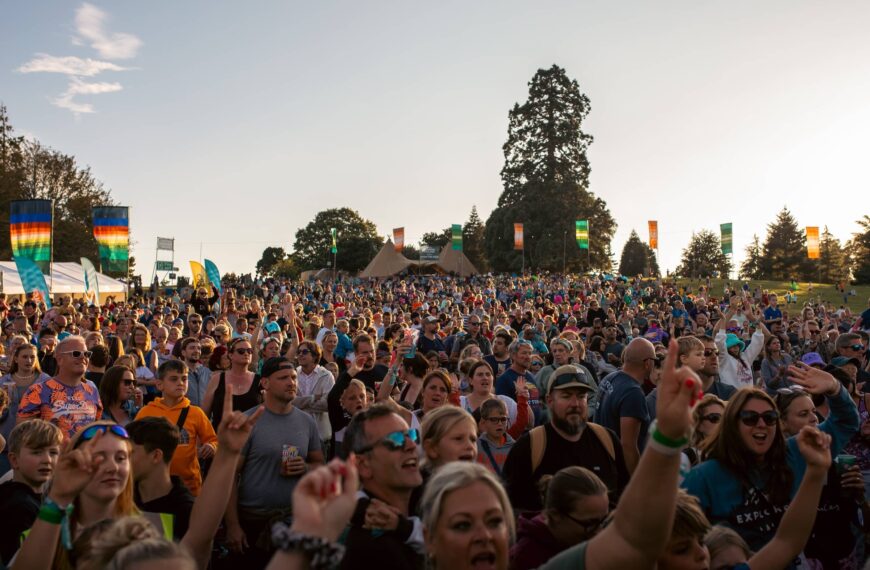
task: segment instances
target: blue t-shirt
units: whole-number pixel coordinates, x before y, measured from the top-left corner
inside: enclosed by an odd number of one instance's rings
[[[620,419],[624,417],[639,419],[641,423],[638,441],[638,448],[642,451],[646,443],[648,427],[651,421],[644,393],[639,383],[629,375],[621,371],[616,371],[604,379],[599,388],[599,405],[594,418],[594,422],[613,430],[621,439],[620,426]]]
[[[783,318],[782,317],[782,312],[777,305],[777,307],[768,306],[764,311],[764,320],[767,322]]]

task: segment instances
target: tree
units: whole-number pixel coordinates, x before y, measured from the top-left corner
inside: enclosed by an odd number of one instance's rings
[[[364,269],[383,245],[384,241],[378,234],[375,224],[363,218],[355,211],[349,208],[339,208],[320,211],[311,222],[296,232],[294,247],[294,254],[300,269],[317,269],[333,267],[333,255],[330,250],[332,241],[330,231],[333,227],[337,230],[337,250],[336,263],[338,269],[354,273]]]
[[[722,253],[719,236],[710,230],[701,230],[700,232],[694,233],[687,247],[683,250],[681,262],[675,271],[678,276],[690,278],[700,278],[720,276],[726,277],[730,274],[732,267],[730,259]]]
[[[833,236],[826,225],[820,237],[819,252],[819,259],[814,261],[817,271],[818,277],[822,283],[831,283],[848,282],[850,278],[850,272],[848,256],[846,251],[841,245],[838,239]]]
[[[497,208],[490,214],[485,227],[485,254],[491,268],[498,271],[519,271],[525,254],[527,267],[534,270],[563,270],[563,260],[570,270],[610,267],[609,244],[617,227],[604,201],[588,192],[590,168],[586,152],[593,138],[582,131],[581,126],[590,109],[589,99],[580,92],[577,82],[569,78],[564,69],[554,65],[548,69],[539,69],[529,83],[529,98],[523,105],[515,104],[509,113],[508,139],[503,147],[505,161],[501,173],[504,189],[499,199]],[[574,242],[575,220],[590,220],[590,252],[581,251]],[[524,252],[514,250],[514,223],[524,223]]]
[[[405,257],[410,260],[419,260],[420,254],[419,249],[412,244],[404,244],[401,254]]]
[[[287,258],[287,254],[282,247],[267,247],[263,252],[261,258],[256,264],[255,268],[258,275],[264,276],[268,276],[272,275],[273,269],[278,264]]]
[[[484,272],[486,267],[486,262],[484,252],[484,226],[479,216],[475,204],[470,213],[469,218],[463,227],[463,251],[471,262],[480,272]]]
[[[274,277],[289,279],[298,279],[301,273],[294,261],[292,257],[288,257],[278,262],[272,267],[271,272]]]
[[[109,191],[91,173],[90,168],[79,166],[74,157],[41,145],[38,141],[28,141],[24,137],[15,135],[5,106],[0,105],[0,255],[4,259],[12,259],[12,252],[9,228],[10,220],[10,204],[11,200],[53,199],[53,260],[78,262],[82,256],[97,262],[99,249],[93,236],[92,208],[96,206],[109,206],[114,204]],[[125,277],[123,272],[117,276]]]
[[[420,245],[434,247],[440,250],[452,240],[452,229],[449,227],[439,233],[433,232],[428,232],[424,233],[420,240]]]
[[[787,281],[794,279],[803,280],[813,279],[813,269],[807,257],[806,241],[805,234],[798,226],[797,222],[785,206],[779,213],[773,223],[769,224],[766,239],[763,246],[763,253],[761,266],[763,278]]]
[[[639,275],[652,276],[660,274],[656,258],[655,253],[649,246],[640,239],[636,232],[633,229],[623,249],[619,265],[619,273],[628,276]]]
[[[862,219],[857,222],[861,228],[860,231],[854,234],[848,245],[848,249],[851,260],[851,265],[853,277],[856,284],[870,284],[870,216],[864,215]]]
[[[759,239],[757,235],[753,235],[753,242],[745,249],[746,257],[740,268],[740,278],[747,280],[756,280],[763,279],[762,266],[762,251]]]

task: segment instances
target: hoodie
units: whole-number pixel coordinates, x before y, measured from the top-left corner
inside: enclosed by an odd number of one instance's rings
[[[553,557],[568,547],[559,543],[547,526],[543,514],[539,514],[531,518],[521,515],[518,520],[517,540],[510,552],[510,569],[515,570],[525,570],[537,568],[541,566]]]
[[[31,487],[23,483],[15,481],[10,481],[0,485],[0,511],[3,515],[0,519],[0,558],[7,565],[20,546],[22,533],[29,529],[36,519],[41,503],[41,496],[33,491]]]
[[[481,464],[500,477],[501,477],[504,464],[511,449],[516,442],[511,435],[506,432],[500,443],[496,444],[485,434],[481,435],[478,440],[478,449],[477,462]]]
[[[170,474],[181,478],[193,496],[198,496],[202,483],[202,479],[198,457],[198,449],[197,444],[210,445],[216,449],[217,445],[217,438],[214,430],[210,422],[201,408],[191,405],[189,399],[185,397],[177,404],[171,407],[163,403],[163,398],[157,398],[142,408],[136,417],[136,421],[146,417],[165,417],[172,425],[177,425],[182,409],[189,407],[188,415],[181,430],[181,437],[170,464]]]

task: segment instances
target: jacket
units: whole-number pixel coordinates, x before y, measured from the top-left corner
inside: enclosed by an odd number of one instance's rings
[[[332,373],[318,364],[309,375],[305,375],[301,366],[297,368],[298,384],[298,393],[293,405],[304,411],[313,417],[317,424],[319,434],[322,441],[330,440],[332,431],[328,413],[328,396],[335,383]]]
[[[720,354],[719,365],[720,363],[719,375],[722,382],[738,389],[748,386],[754,385],[754,383],[742,382],[738,373],[739,369],[739,365],[736,359],[727,353],[726,342],[727,333],[723,330],[719,330],[715,338],[715,343]],[[749,344],[744,351],[740,353],[740,358],[745,365],[751,376],[752,365],[763,349],[764,341],[764,334],[761,330],[757,330],[752,336]]]
[[[510,550],[510,569],[515,570],[531,570],[541,566],[553,557],[563,551],[567,546],[559,543],[546,524],[543,514],[539,514],[531,518],[521,515],[518,520],[517,540]]]
[[[180,477],[193,495],[198,496],[202,483],[202,479],[198,456],[198,443],[204,445],[210,445],[217,449],[217,437],[210,422],[201,408],[191,405],[189,398],[184,398],[177,404],[170,408],[163,402],[163,398],[158,398],[143,407],[137,415],[136,420],[148,417],[163,417],[176,426],[183,408],[189,407],[190,409],[184,423],[179,444],[172,458],[170,465],[170,474]]]

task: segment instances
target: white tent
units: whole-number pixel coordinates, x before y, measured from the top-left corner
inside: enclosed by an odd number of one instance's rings
[[[85,293],[84,274],[82,267],[79,263],[69,262],[56,262],[51,264],[53,273],[45,276],[46,283],[53,295],[60,294],[82,295]],[[0,261],[0,291],[13,295],[22,295],[26,293],[23,287],[14,261]],[[98,272],[98,285],[101,297],[105,298],[107,295],[122,296],[126,293],[126,285],[122,282]]]

